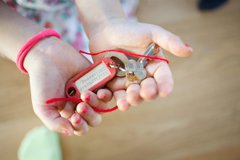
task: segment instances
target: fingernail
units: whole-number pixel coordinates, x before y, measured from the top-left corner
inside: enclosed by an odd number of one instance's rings
[[[74,118],[74,122],[77,124],[79,124],[81,121],[80,116],[76,113],[74,113],[73,118]]]
[[[102,99],[105,99],[106,97],[105,93],[103,96],[102,94]]]
[[[82,113],[84,113],[85,114],[88,110],[87,106],[86,108],[85,106],[82,111]]]
[[[79,124],[81,121],[81,119],[78,119],[74,122],[77,124]]]
[[[186,47],[190,47],[190,45],[186,43],[185,44]]]
[[[86,95],[85,100],[85,101],[89,102],[87,101],[90,101],[90,95]]]
[[[192,51],[193,51],[192,47],[188,44],[186,43],[185,42],[185,46],[191,50]]]

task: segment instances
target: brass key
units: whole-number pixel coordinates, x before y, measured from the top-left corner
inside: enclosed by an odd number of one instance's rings
[[[141,81],[147,77],[147,73],[145,68],[144,68],[147,64],[148,63],[148,59],[146,58],[140,58],[136,61],[132,59],[130,60],[129,60],[127,64],[125,66],[126,72],[126,76],[127,80],[131,83],[140,83]],[[159,47],[154,43],[152,43],[145,52],[144,55],[148,56],[152,56],[156,53],[159,52]]]

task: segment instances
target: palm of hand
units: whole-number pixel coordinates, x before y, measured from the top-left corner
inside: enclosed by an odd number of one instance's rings
[[[65,85],[70,77],[71,77],[88,66],[90,64],[89,61],[82,56],[76,51],[71,47],[61,41],[57,41],[57,45],[55,42],[43,51],[41,50],[33,49],[32,54],[34,58],[39,60],[40,63],[33,63],[29,70],[30,84],[32,100],[34,111],[37,115],[43,122],[46,126],[52,130],[56,131],[70,135],[73,133],[74,129],[69,119],[74,112],[76,106],[69,102],[57,102],[48,105],[44,103],[47,100],[53,98],[65,97]],[[44,48],[44,44],[40,44],[41,48]]]
[[[142,54],[150,43],[154,42],[161,47],[174,54],[178,56],[187,56],[191,54],[192,50],[183,43],[180,38],[165,30],[157,26],[141,23],[124,21],[122,20],[113,20],[111,24],[101,26],[91,34],[89,35],[90,43],[90,51],[95,52],[107,49],[121,49],[133,52]],[[118,106],[120,110],[124,111],[128,109],[130,105],[134,105],[138,104],[143,100],[150,100],[154,99],[158,96],[164,97],[168,95],[172,90],[173,86],[173,81],[171,72],[167,64],[164,62],[151,61],[146,67],[149,77],[144,80],[139,84],[135,84],[127,85],[126,78],[116,78],[109,83],[108,86],[113,92]],[[161,52],[155,55],[158,56],[163,56]]]
[[[148,44],[152,42],[152,36],[147,24],[138,23],[134,22],[116,21],[109,25],[101,27],[92,34],[91,34],[89,38],[90,42],[90,49],[93,53],[94,52],[106,49],[117,49],[115,48],[123,49],[138,53],[142,53],[146,48]]]

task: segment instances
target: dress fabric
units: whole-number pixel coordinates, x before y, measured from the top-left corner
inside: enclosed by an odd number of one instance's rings
[[[72,0],[2,0],[6,3],[13,8],[15,8],[18,13],[23,16],[35,21],[41,25],[46,28],[51,28],[55,30],[62,35],[63,40],[71,44],[75,48],[79,50],[83,50],[88,51],[88,40],[81,23],[79,17],[78,11],[74,1]],[[138,4],[138,0],[121,0],[122,7],[125,13],[129,19],[136,19],[134,15]]]

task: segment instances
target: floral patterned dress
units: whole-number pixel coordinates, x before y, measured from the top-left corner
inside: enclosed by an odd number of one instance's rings
[[[77,49],[80,49],[88,51],[88,40],[80,21],[78,13],[77,8],[73,0],[2,0],[5,2],[11,7],[16,9],[17,12],[23,16],[35,21],[41,25],[46,28],[52,28],[62,35],[63,39]],[[134,14],[138,4],[138,0],[121,0],[122,7],[128,17],[135,20]]]

